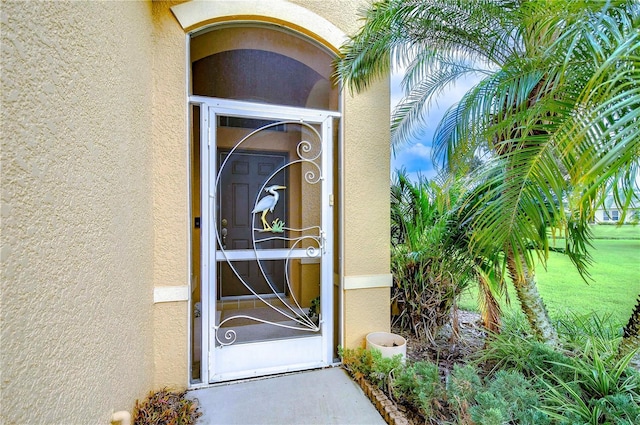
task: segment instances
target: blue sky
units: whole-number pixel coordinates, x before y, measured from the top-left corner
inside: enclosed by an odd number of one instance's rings
[[[391,155],[391,173],[392,179],[397,170],[404,167],[412,180],[416,182],[419,175],[429,179],[433,178],[437,173],[431,158],[431,148],[434,132],[445,112],[450,106],[459,101],[464,94],[479,81],[479,77],[470,77],[459,82],[441,95],[436,101],[432,103],[428,115],[427,124],[423,129],[421,137],[415,139],[408,144],[397,148]],[[392,73],[390,80],[391,94],[391,112],[404,95],[401,87],[402,73]],[[640,191],[640,174],[636,178],[636,190]]]
[[[430,179],[436,175],[431,158],[431,148],[434,131],[447,109],[462,98],[460,97],[478,81],[474,79],[469,79],[458,83],[442,94],[431,106],[428,116],[427,124],[423,129],[421,137],[415,139],[410,143],[397,148],[391,158],[391,171],[393,176],[396,170],[404,167],[414,181],[419,174]],[[402,74],[395,73],[391,75],[391,111],[403,96],[401,85]]]

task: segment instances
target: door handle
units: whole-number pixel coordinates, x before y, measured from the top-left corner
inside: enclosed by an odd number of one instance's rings
[[[222,227],[221,231],[222,241],[222,248],[225,249],[226,249],[226,237],[228,232],[227,227],[226,228],[228,222],[227,221],[226,219],[222,219],[221,223]]]

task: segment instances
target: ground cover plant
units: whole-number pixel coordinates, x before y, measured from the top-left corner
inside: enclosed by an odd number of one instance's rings
[[[441,367],[439,358],[409,358],[404,364],[399,356],[384,359],[377,350],[347,349],[340,351],[344,366],[354,377],[367,379],[386,393],[388,397],[400,405],[414,423],[478,425],[519,424],[543,425],[548,424],[640,424],[640,372],[629,365],[638,348],[620,358],[617,348],[621,338],[616,326],[607,319],[596,315],[576,316],[563,320],[558,328],[562,346],[561,350],[554,349],[532,338],[531,330],[522,314],[516,312],[508,316],[502,333],[489,335],[484,348],[476,352],[474,356],[462,359],[446,371]]]

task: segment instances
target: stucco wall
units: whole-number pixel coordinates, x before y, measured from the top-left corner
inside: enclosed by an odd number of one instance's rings
[[[2,339],[1,343],[2,403],[0,422],[9,424],[108,423],[114,410],[132,409],[135,399],[143,397],[152,388],[153,366],[152,298],[153,290],[153,210],[151,165],[152,157],[151,5],[147,2],[2,2],[2,84],[0,92],[2,104],[2,232],[1,301]]]
[[[154,286],[189,286],[189,202],[188,149],[186,119],[187,98],[186,37],[170,10],[171,5],[181,2],[163,2],[153,2],[154,33],[153,82],[153,140],[154,244]],[[186,387],[188,383],[188,314],[186,301],[155,304],[154,310],[154,355],[155,371],[154,380],[156,386]]]
[[[357,12],[361,9],[372,2],[365,0],[288,0],[292,3],[302,6],[316,14],[323,17],[348,35],[354,33],[361,24],[357,19]]]
[[[347,96],[345,108],[348,112],[345,114],[344,157],[345,240],[345,275],[373,275],[389,273],[390,260],[390,179],[389,90],[388,82],[376,82],[365,92],[354,98]]]
[[[352,348],[365,346],[365,338],[368,333],[380,331],[389,331],[390,325],[390,321],[389,288],[384,287],[380,288],[365,288],[349,290],[345,291],[345,304],[347,307],[345,310],[345,329],[344,346]]]
[[[344,238],[345,252],[344,256],[345,282],[356,280],[364,283],[344,291],[344,343],[347,348],[362,345],[367,332],[388,331],[390,327],[390,286],[391,282],[390,273],[390,187],[389,85],[387,81],[381,81],[374,84],[365,92],[354,98],[345,98],[345,140],[344,189],[345,209]],[[369,282],[374,282],[371,288]]]

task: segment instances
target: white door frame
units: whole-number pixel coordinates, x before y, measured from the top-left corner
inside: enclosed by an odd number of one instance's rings
[[[190,95],[190,104],[200,105],[201,163],[201,256],[202,344],[201,365],[202,383],[208,383],[327,366],[333,362],[333,329],[334,325],[333,298],[334,259],[333,214],[333,131],[334,119],[341,116],[340,112],[263,104]],[[216,115],[302,122],[320,125],[322,141],[321,173],[322,177],[322,204],[321,227],[324,232],[324,241],[321,256],[321,286],[320,336],[316,336],[233,345],[216,347],[212,330],[215,324],[216,294],[216,263],[227,258],[209,247],[215,247],[216,211],[215,188],[211,183],[210,172],[216,173]],[[255,258],[255,252],[234,252],[235,259]],[[304,250],[294,250],[299,252],[289,252],[289,258],[305,255]],[[250,363],[254,365],[249,371],[244,365]]]

